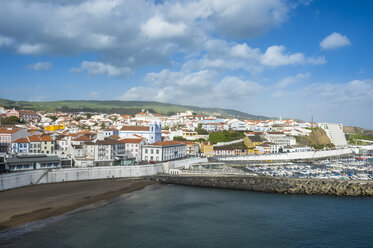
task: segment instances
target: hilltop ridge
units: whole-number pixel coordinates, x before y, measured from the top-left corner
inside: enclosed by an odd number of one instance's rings
[[[270,117],[249,114],[247,113],[231,109],[215,108],[211,108],[165,103],[153,101],[131,101],[109,100],[72,100],[50,101],[39,102],[25,101],[16,101],[4,99],[0,99],[0,106],[8,108],[25,109],[29,109],[37,111],[58,112],[58,111],[65,112],[99,112],[108,113],[131,114],[137,113],[144,109],[161,114],[174,114],[178,112],[192,111],[198,114],[211,115],[215,115],[223,117],[232,117],[259,120],[257,119],[270,119]]]

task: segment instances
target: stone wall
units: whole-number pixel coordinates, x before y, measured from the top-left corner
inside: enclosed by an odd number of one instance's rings
[[[350,196],[373,196],[373,181],[357,181],[322,179],[305,179],[287,178],[252,176],[206,176],[174,175],[158,175],[151,178],[162,183],[187,185],[192,186],[244,190],[289,194],[325,195]]]

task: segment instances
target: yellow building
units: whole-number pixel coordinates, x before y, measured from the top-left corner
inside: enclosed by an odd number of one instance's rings
[[[213,157],[213,145],[209,142],[207,143],[201,143],[201,153],[206,157]]]
[[[53,131],[60,130],[65,128],[65,123],[62,123],[62,125],[52,125],[44,127],[44,130],[51,131]]]
[[[258,154],[258,150],[255,146],[262,145],[264,140],[258,135],[254,135],[252,136],[247,136],[244,138],[244,142],[245,144],[248,148],[248,153],[251,154]]]
[[[41,144],[40,148],[41,152],[41,153],[50,154],[54,154],[55,150],[55,141],[48,135],[43,135],[45,136],[40,136]]]

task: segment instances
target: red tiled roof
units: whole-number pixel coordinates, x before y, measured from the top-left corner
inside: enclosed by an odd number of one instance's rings
[[[109,139],[107,138],[103,140],[97,140],[93,143],[96,145],[115,145],[122,144],[122,143],[116,140],[112,139]]]
[[[77,134],[88,134],[92,132],[89,130],[85,130],[77,132]]]
[[[50,136],[46,135],[42,136],[40,136],[41,141],[47,142],[51,142],[54,141]]]
[[[118,140],[123,143],[139,143],[143,140],[141,139],[127,138],[129,139],[126,139]]]
[[[91,141],[91,140],[88,136],[84,135],[81,136],[74,139],[72,140],[75,141]]]
[[[19,114],[26,114],[37,115],[34,111],[30,110],[19,110],[19,112],[18,110]]]
[[[3,134],[12,134],[17,132],[21,130],[20,128],[0,128],[0,133]]]
[[[34,136],[29,136],[28,139],[30,142],[40,142],[41,141],[40,136],[36,135],[32,135]]]
[[[120,140],[120,137],[117,135],[110,135],[112,136],[108,137],[116,140]]]
[[[16,140],[11,143],[29,143],[29,140],[26,138],[20,138]]]
[[[267,134],[284,134],[284,132],[277,132],[271,131],[273,132],[267,132]]]
[[[198,145],[198,143],[196,143],[188,141],[176,141],[174,142],[182,143],[188,145]]]
[[[149,131],[150,127],[148,126],[123,126],[121,129],[121,131]]]
[[[180,143],[180,141],[160,141],[158,142],[152,143],[151,145],[165,146],[176,145],[183,144],[185,143]]]

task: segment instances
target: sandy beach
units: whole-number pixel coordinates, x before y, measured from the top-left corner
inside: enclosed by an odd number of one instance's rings
[[[153,181],[131,178],[124,179],[98,180],[89,181],[71,182],[52,184],[37,185],[0,192],[0,231],[12,227],[53,216],[62,214],[80,207],[103,200],[113,198],[123,194],[142,189],[148,185],[154,184]]]

